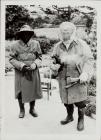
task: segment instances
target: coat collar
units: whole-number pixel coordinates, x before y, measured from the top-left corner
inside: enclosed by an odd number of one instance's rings
[[[60,48],[67,51],[76,45],[77,45],[77,42],[74,40],[72,40],[69,45],[68,50],[67,50],[66,46],[62,40],[61,43]]]

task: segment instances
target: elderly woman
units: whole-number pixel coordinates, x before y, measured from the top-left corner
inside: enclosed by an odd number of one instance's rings
[[[60,90],[60,96],[63,103],[66,108],[67,112],[67,117],[63,120],[61,122],[62,125],[64,125],[74,120],[73,117],[74,106],[75,104],[77,108],[78,106],[78,120],[77,129],[80,131],[84,129],[84,116],[85,108],[86,106],[85,101],[87,98],[87,83],[90,79],[93,73],[93,59],[89,46],[82,40],[76,38],[76,29],[75,25],[69,22],[63,22],[60,26],[60,37],[61,41],[55,45],[52,56],[53,60],[53,64],[51,67],[54,72],[58,73],[59,86]]]
[[[25,103],[30,103],[30,108],[29,112],[33,117],[37,117],[38,115],[35,110],[35,101],[42,98],[42,93],[40,79],[39,71],[38,67],[39,68],[41,64],[41,50],[38,41],[32,39],[33,34],[34,36],[34,32],[29,25],[23,25],[21,29],[16,34],[19,40],[16,41],[11,47],[10,60],[9,58],[10,63],[14,66],[15,70],[15,98],[18,99],[20,110],[19,118],[24,118],[25,114],[24,102]]]

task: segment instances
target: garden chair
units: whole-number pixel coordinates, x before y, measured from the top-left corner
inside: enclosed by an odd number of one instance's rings
[[[45,72],[47,71],[44,71],[45,67],[42,67],[42,70],[40,70],[41,80],[42,91],[47,92],[47,97],[48,101],[51,94],[51,79],[52,81],[51,76],[51,71],[49,67],[49,69],[48,73],[49,71],[48,76],[45,76]]]

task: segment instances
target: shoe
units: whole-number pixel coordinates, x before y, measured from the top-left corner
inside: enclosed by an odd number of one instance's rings
[[[25,111],[20,111],[19,118],[24,118],[25,114]]]
[[[80,131],[84,130],[84,113],[85,109],[83,107],[82,109],[78,109],[78,117],[77,130]]]
[[[33,102],[30,102],[30,108],[29,113],[34,117],[38,117],[38,115],[35,110],[34,108],[35,106],[35,101],[31,101]]]
[[[22,99],[18,99],[19,107],[20,109],[19,118],[24,118],[25,114],[25,112],[24,103],[22,103]]]
[[[73,119],[74,121],[73,116],[68,116],[63,120],[62,119],[61,124],[64,125],[69,123],[73,121]]]
[[[31,110],[28,112],[34,117],[38,117],[38,115],[35,110],[35,109]]]

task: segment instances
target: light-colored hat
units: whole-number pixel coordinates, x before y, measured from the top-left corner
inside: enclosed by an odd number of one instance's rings
[[[29,32],[33,35],[34,34],[34,30],[28,25],[23,25],[21,28],[16,34],[18,37],[21,33],[25,32]]]

